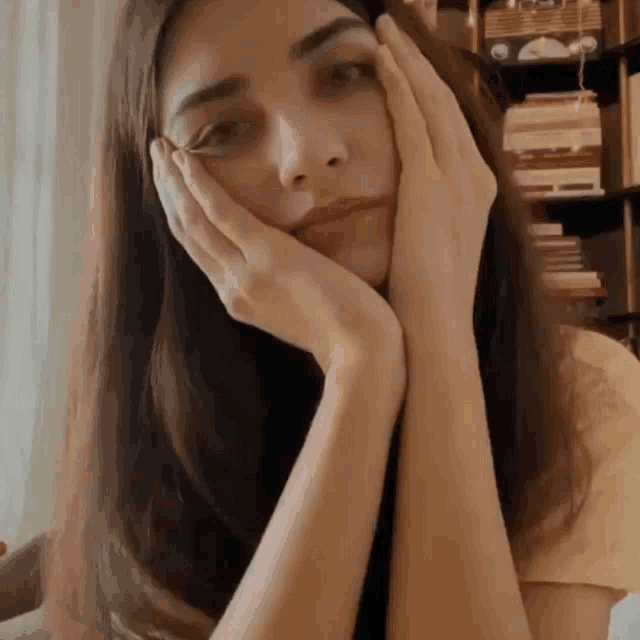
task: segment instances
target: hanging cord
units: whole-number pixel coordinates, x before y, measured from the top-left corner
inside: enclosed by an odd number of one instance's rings
[[[577,0],[578,18],[579,41],[580,51],[580,59],[578,75],[579,85],[579,96],[575,106],[575,111],[579,110],[586,96],[586,90],[584,84],[584,72],[586,60],[586,53],[582,42],[583,34],[583,12],[589,0]]]

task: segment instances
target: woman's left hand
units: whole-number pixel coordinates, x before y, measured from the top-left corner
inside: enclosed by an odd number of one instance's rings
[[[379,75],[387,96],[387,105],[395,131],[396,143],[401,162],[389,282],[390,303],[404,327],[428,325],[435,310],[444,318],[464,322],[467,329],[471,327],[473,304],[481,253],[491,207],[497,195],[497,181],[478,149],[455,96],[411,39],[400,29],[389,15],[385,14],[376,22],[376,30],[382,45],[379,54]]]

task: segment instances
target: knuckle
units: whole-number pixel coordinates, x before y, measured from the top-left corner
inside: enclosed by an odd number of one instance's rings
[[[242,268],[241,264],[235,263],[227,264],[224,270],[225,287],[229,295],[241,295],[242,290],[246,289],[245,284],[247,277],[246,269]]]
[[[179,240],[184,241],[185,235],[185,227],[181,219],[177,216],[173,216],[172,221],[173,219],[173,227],[172,231]]]
[[[227,294],[226,307],[229,314],[234,320],[241,321],[245,321],[251,319],[251,309],[248,301],[243,294],[236,290],[237,291],[232,291]]]
[[[260,272],[267,274],[272,272],[275,264],[272,247],[266,238],[261,233],[251,237],[245,250],[247,262],[255,269]]]
[[[258,301],[262,301],[270,297],[274,291],[274,284],[273,279],[270,274],[252,270],[247,275],[245,287],[246,294],[249,299]]]
[[[167,225],[171,234],[177,238],[181,235],[184,229],[179,219],[176,215],[172,215],[171,213],[167,213],[166,216]]]
[[[185,225],[191,230],[197,230],[199,227],[199,217],[194,209],[190,207],[185,207],[183,210],[183,216]]]

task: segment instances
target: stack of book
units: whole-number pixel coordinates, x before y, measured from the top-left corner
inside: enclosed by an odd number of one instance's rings
[[[588,299],[599,300],[606,297],[606,289],[603,283],[603,273],[589,270],[586,258],[582,250],[580,237],[574,236],[564,236],[562,223],[538,223],[529,226],[529,233],[533,241],[534,247],[541,252],[543,267],[542,279],[545,286],[549,292],[560,298],[567,299]]]
[[[588,195],[600,195],[604,193],[601,183],[602,126],[595,92],[577,92],[529,94],[523,103],[514,105],[507,110],[504,121],[503,146],[509,168],[524,197],[529,198],[576,197]]]

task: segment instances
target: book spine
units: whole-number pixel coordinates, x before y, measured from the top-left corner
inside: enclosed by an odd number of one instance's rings
[[[601,147],[584,147],[574,151],[570,148],[551,150],[530,150],[519,152],[505,151],[505,158],[507,165],[514,170],[555,169],[560,169],[586,167],[595,167],[600,168],[601,160]]]
[[[585,261],[578,261],[565,264],[548,264],[544,266],[544,273],[567,272],[574,272],[588,269]]]
[[[505,151],[517,152],[538,149],[552,149],[580,147],[600,147],[602,143],[602,127],[592,128],[575,128],[565,127],[554,131],[547,129],[536,130],[532,128],[524,131],[514,132],[505,131],[503,138],[503,147]]]
[[[535,223],[528,226],[528,230],[529,234],[536,237],[559,236],[563,235],[563,223]]]
[[[630,118],[631,140],[631,156],[632,160],[631,177],[631,183],[635,185],[640,184],[640,72],[630,76],[628,84],[629,90]]]
[[[542,274],[542,280],[545,285],[551,288],[560,289],[597,289],[602,287],[602,283],[600,276],[597,272],[582,272],[546,272]]]
[[[535,248],[544,251],[555,250],[571,250],[572,252],[581,251],[581,238],[578,236],[567,236],[569,237],[556,238],[535,239],[533,244]]]
[[[562,252],[555,252],[552,254],[547,253],[542,256],[542,262],[545,267],[551,267],[557,265],[570,265],[582,263],[584,260],[584,255],[582,251],[577,250],[568,255],[557,255]]]
[[[526,187],[543,187],[543,191],[549,186],[558,188],[562,187],[566,190],[573,185],[581,191],[586,190],[598,191],[600,188],[600,167],[580,167],[578,168],[567,168],[543,170],[514,170],[512,173],[514,179],[519,186]]]
[[[580,282],[580,283],[597,281],[599,282],[602,274],[596,271],[578,270],[571,272],[563,272],[553,273],[549,278],[559,282]]]

